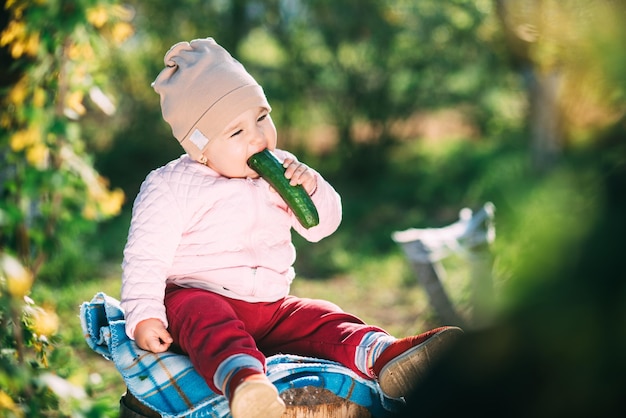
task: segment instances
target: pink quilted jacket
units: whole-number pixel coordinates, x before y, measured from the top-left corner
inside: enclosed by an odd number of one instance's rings
[[[144,182],[134,203],[129,235],[124,252],[121,303],[125,313],[127,335],[132,339],[137,323],[147,318],[158,318],[167,326],[167,321],[163,302],[165,285],[170,282],[180,286],[202,288],[233,298],[253,302],[277,300],[287,295],[294,276],[295,249],[291,241],[291,227],[310,242],[315,242],[333,233],[341,223],[341,200],[335,190],[317,173],[317,187],[312,197],[320,216],[320,224],[309,229],[303,228],[278,194],[270,189],[269,184],[262,179],[229,179],[185,155],[150,173]],[[281,160],[292,154],[277,149],[275,153]]]

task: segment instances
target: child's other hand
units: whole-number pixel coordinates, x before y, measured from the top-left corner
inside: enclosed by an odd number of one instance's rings
[[[141,321],[137,325],[134,334],[136,344],[142,349],[156,353],[167,351],[173,341],[171,336],[161,321],[154,318]]]
[[[298,184],[302,185],[309,195],[315,191],[317,185],[315,176],[309,167],[302,163],[289,158],[286,158],[283,163],[283,167],[286,168],[285,177],[289,179],[292,186],[298,185]]]

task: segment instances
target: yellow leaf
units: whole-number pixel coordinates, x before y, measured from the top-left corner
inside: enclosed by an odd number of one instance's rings
[[[134,34],[134,29],[132,25],[126,22],[118,22],[113,26],[112,31],[112,36],[113,40],[117,43],[122,43]]]
[[[49,336],[53,335],[58,331],[59,325],[59,318],[57,314],[53,310],[40,308],[33,311],[33,317],[32,328],[33,332],[39,336]]]
[[[82,216],[87,220],[93,220],[97,219],[97,211],[94,204],[89,202],[84,206],[82,213]]]
[[[18,131],[11,136],[10,141],[11,149],[14,151],[20,151],[37,143],[41,141],[41,137],[39,129],[35,124],[27,129]]]
[[[3,274],[6,279],[6,285],[8,293],[17,299],[20,299],[27,295],[30,291],[34,280],[32,273],[28,270],[15,258],[5,253],[0,255],[0,273]]]
[[[42,108],[45,105],[47,96],[45,90],[41,88],[36,88],[33,94],[33,105],[38,108]]]
[[[33,34],[28,37],[28,38],[25,45],[25,50],[27,54],[28,55],[32,56],[36,56],[39,48],[39,34]]]
[[[119,214],[123,205],[125,198],[124,192],[120,189],[115,189],[104,196],[99,202],[99,206],[101,211],[103,215],[108,216],[113,216]]]
[[[83,115],[86,111],[86,110],[83,104],[83,99],[84,95],[82,91],[74,91],[69,94],[66,98],[66,107],[77,113],[79,115]]]
[[[10,102],[16,106],[21,106],[24,102],[27,95],[27,85],[28,81],[26,77],[23,77],[13,86],[9,93],[8,97]]]
[[[18,408],[12,398],[4,391],[0,390],[0,411],[9,411],[13,412],[16,416],[21,417],[23,416],[22,412]]]
[[[79,60],[90,60],[94,58],[95,54],[90,44],[86,43],[79,44],[72,44],[68,47],[67,54],[70,59],[74,61]]]
[[[15,41],[15,40],[24,38],[25,32],[25,24],[20,21],[12,20],[7,26],[0,36],[0,46],[5,46]]]
[[[20,58],[23,54],[25,50],[25,45],[23,42],[17,41],[12,44],[10,49],[11,53],[11,56],[15,59]]]
[[[98,6],[93,8],[92,8],[87,11],[87,19],[94,27],[99,28],[105,25],[108,20],[108,16],[106,8],[102,6]]]
[[[45,144],[38,142],[26,150],[26,159],[31,165],[42,169],[46,167],[48,162],[49,150]]]

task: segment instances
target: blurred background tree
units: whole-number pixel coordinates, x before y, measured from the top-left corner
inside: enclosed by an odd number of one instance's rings
[[[32,2],[16,0],[5,2],[1,11],[0,54],[2,64],[0,70],[0,300],[0,340],[2,349],[0,353],[0,411],[2,416],[29,417],[47,416],[51,413],[71,414],[72,409],[85,412],[88,406],[65,404],[55,395],[72,386],[60,376],[49,379],[47,352],[57,330],[58,320],[52,300],[39,307],[28,296],[35,279],[54,285],[70,283],[82,274],[94,274],[98,269],[89,262],[92,252],[85,243],[94,234],[97,221],[119,214],[124,198],[123,190],[110,188],[107,180],[94,169],[89,144],[93,138],[83,135],[83,117],[89,112],[100,112],[94,119],[103,124],[103,116],[114,114],[115,106],[106,93],[112,81],[107,75],[106,64],[113,49],[133,33],[129,11],[115,1],[60,1]]]
[[[615,80],[608,73],[615,65],[604,62],[615,34],[615,16],[620,23],[623,16],[623,7],[622,3],[602,0],[586,2],[577,1],[571,2],[525,0],[521,1],[499,0],[497,4],[511,56],[517,69],[523,76],[528,90],[530,141],[534,167],[539,170],[548,170],[567,149],[589,141],[593,141],[597,132],[614,125],[623,117],[623,96],[620,90],[615,90]]]
[[[111,49],[132,34],[129,11],[113,2],[47,2],[37,3],[9,1],[2,12],[6,24],[0,39],[3,57],[1,86],[3,91],[0,121],[2,200],[0,204],[0,246],[12,249],[35,276],[46,274],[47,266],[54,265],[61,269],[75,263],[77,258],[89,256],[80,240],[82,233],[89,231],[96,221],[119,214],[124,198],[122,189],[110,189],[107,179],[94,170],[89,144],[98,139],[83,133],[83,118],[88,111],[101,113],[93,118],[102,123],[103,117],[115,113],[115,105],[104,91],[109,90],[112,81],[107,75],[106,65]],[[73,261],[65,258],[75,251]],[[47,279],[54,280],[56,274],[50,274]],[[66,273],[73,274],[71,268]]]
[[[443,223],[462,205],[482,204],[477,188],[468,197],[469,183],[482,169],[480,160],[462,153],[469,140],[481,142],[485,153],[494,152],[484,140],[486,135],[505,136],[518,124],[521,107],[517,82],[502,55],[503,43],[491,0],[446,2],[428,1],[286,1],[184,2],[177,5],[158,0],[151,2],[130,2],[136,11],[137,35],[126,44],[112,67],[119,88],[128,94],[121,95],[113,138],[97,150],[97,168],[129,196],[135,196],[147,172],[181,153],[160,113],[157,96],[149,86],[162,67],[162,57],[170,46],[179,41],[211,36],[224,45],[262,84],[274,109],[273,116],[278,128],[280,145],[297,153],[304,160],[324,173],[345,197],[345,231],[359,229],[372,237],[365,241],[350,233],[336,235],[319,245],[307,247],[311,256],[300,260],[299,270],[309,276],[331,275],[347,267],[327,256],[337,245],[360,252],[388,250],[393,246],[388,236],[393,229],[439,219]],[[434,169],[415,152],[405,153],[402,148],[419,137],[462,140],[445,143],[458,150],[455,162],[441,168],[441,179],[428,183],[426,171]],[[119,255],[121,247],[109,246],[104,250]],[[515,141],[501,141],[494,147],[510,147]],[[454,189],[444,186],[448,182],[459,182]]]
[[[626,40],[626,4],[622,1],[499,1],[516,65],[529,79],[529,139],[534,177],[524,186],[517,184],[518,193],[509,193],[512,210],[504,219],[500,218],[497,254],[500,270],[509,271],[501,296],[506,306],[488,328],[470,333],[422,384],[403,416],[410,417],[418,408],[422,417],[454,416],[471,411],[479,411],[484,416],[538,417],[575,416],[614,417],[624,413],[623,380],[626,364],[623,353],[626,348],[626,267],[622,253],[626,224],[624,216],[626,212],[626,78],[626,52],[622,46]]]

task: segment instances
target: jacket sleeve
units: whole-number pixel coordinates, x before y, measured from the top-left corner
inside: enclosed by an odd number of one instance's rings
[[[336,191],[318,172],[309,167],[314,173],[317,179],[317,187],[311,195],[311,198],[318,212],[320,221],[318,225],[307,229],[301,225],[292,212],[292,226],[302,237],[311,242],[316,242],[330,235],[336,231],[340,224],[342,219],[342,208],[340,195]],[[277,155],[281,160],[288,157],[298,159],[288,152],[281,150],[276,150]]]
[[[145,180],[134,203],[128,239],[124,251],[122,271],[121,305],[125,312],[127,335],[133,340],[136,325],[143,320],[153,318],[160,319],[167,328],[168,324],[164,304],[164,295],[168,269],[172,263],[175,251],[180,241],[182,227],[181,214],[174,194],[167,183],[158,171],[153,171]]]

